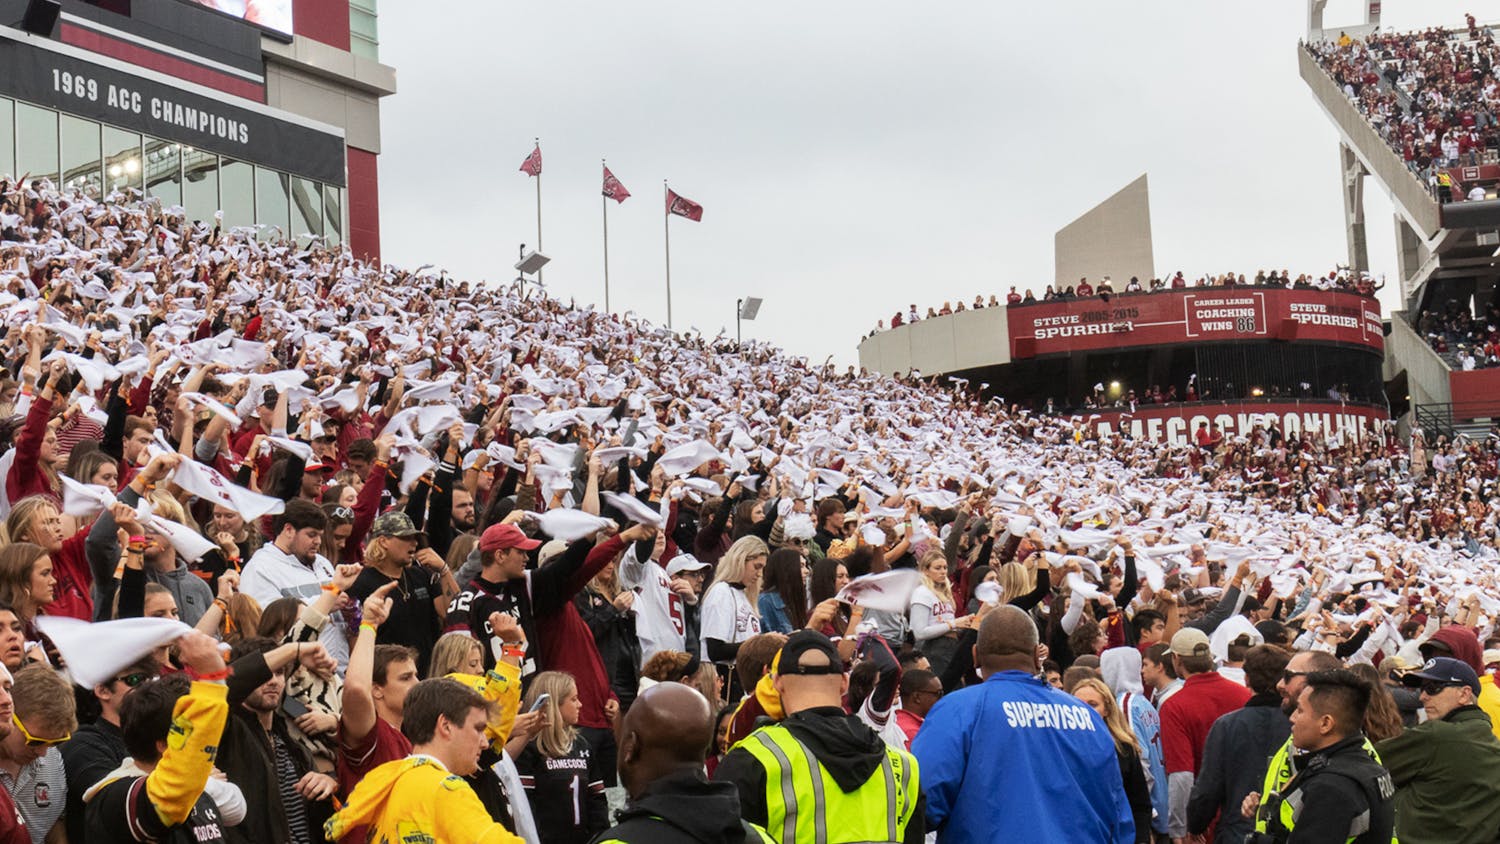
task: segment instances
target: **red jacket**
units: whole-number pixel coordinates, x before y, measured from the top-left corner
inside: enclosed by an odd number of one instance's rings
[[[39,461],[40,448],[46,435],[52,404],[52,400],[36,397],[27,414],[23,428],[15,444],[15,454],[10,470],[5,479],[7,500],[13,505],[25,497],[41,494],[56,499],[51,479],[41,467]]]
[[[564,671],[574,676],[581,704],[579,726],[597,728],[610,728],[604,713],[605,702],[615,697],[612,690],[592,633],[579,614],[572,599],[600,571],[624,550],[624,542],[617,535],[597,545],[589,553],[583,565],[564,588],[565,598],[558,612],[536,617],[542,666],[547,670]]]
[[[45,607],[45,614],[55,616],[66,616],[85,621],[93,621],[93,605],[91,593],[93,575],[85,554],[85,542],[90,530],[85,527],[63,542],[61,548],[50,556],[56,581],[53,601]]]

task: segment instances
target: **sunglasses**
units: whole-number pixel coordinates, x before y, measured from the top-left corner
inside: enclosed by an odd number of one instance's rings
[[[115,682],[119,682],[124,684],[131,689],[137,688],[149,680],[154,679],[154,675],[144,672],[133,672],[128,674],[119,676],[114,678]]]
[[[1281,676],[1281,681],[1284,683],[1288,683],[1295,678],[1305,676],[1311,672],[1303,672],[1287,670],[1284,670]]]
[[[58,738],[38,738],[31,735],[13,711],[12,716],[12,722],[26,740],[26,745],[33,748],[54,746],[62,744],[70,740],[71,732]]]
[[[1441,694],[1446,690],[1450,688],[1455,688],[1466,684],[1442,681],[1430,680],[1422,683],[1419,688],[1421,693],[1431,696],[1436,696]]]
[[[353,521],[355,513],[348,507],[339,506],[334,508],[331,512],[332,517],[336,519]]]

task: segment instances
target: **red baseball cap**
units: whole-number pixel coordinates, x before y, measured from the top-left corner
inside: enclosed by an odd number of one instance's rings
[[[512,524],[497,524],[489,527],[482,534],[478,544],[481,551],[488,551],[512,548],[518,548],[529,551],[538,548],[542,543],[538,540],[528,538],[519,528]]]

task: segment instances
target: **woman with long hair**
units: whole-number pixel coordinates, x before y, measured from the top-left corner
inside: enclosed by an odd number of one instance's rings
[[[1149,844],[1151,836],[1152,807],[1144,769],[1141,762],[1141,748],[1126,717],[1116,702],[1114,696],[1102,680],[1091,677],[1078,682],[1071,693],[1099,714],[1115,743],[1120,770],[1136,827],[1135,841],[1139,844]]]
[[[604,775],[577,725],[582,710],[575,679],[565,672],[545,671],[533,677],[522,705],[522,711],[529,711],[545,695],[546,699],[539,708],[546,713],[545,724],[514,761],[535,820],[541,844],[584,844],[608,827],[608,809],[604,791]]]
[[[810,604],[816,605],[827,599],[835,597],[849,582],[850,574],[844,561],[826,556],[813,564],[810,585]]]
[[[800,550],[788,547],[777,550],[768,557],[763,579],[763,588],[757,599],[762,631],[789,634],[806,626],[809,610],[807,595],[808,579],[811,573],[807,558]]]
[[[481,643],[466,632],[454,631],[442,635],[434,645],[428,671],[428,678],[439,678],[455,673],[485,676]]]
[[[973,626],[974,616],[957,617],[951,585],[947,577],[947,560],[940,549],[933,549],[925,553],[918,567],[922,582],[913,593],[908,611],[911,629],[917,645],[928,658],[933,672],[941,677],[958,646],[958,629]]]
[[[702,598],[700,624],[701,658],[725,666],[731,666],[742,642],[761,632],[757,603],[762,575],[769,553],[766,543],[757,536],[749,535],[735,541],[723,555],[717,565],[714,581]]]
[[[1366,710],[1363,727],[1365,734],[1371,742],[1379,742],[1400,735],[1404,729],[1401,712],[1391,692],[1382,679],[1379,671],[1372,665],[1365,663],[1358,663],[1349,667],[1351,671],[1366,681],[1371,688],[1370,700]],[[1486,678],[1484,682],[1490,682],[1490,678]]]
[[[52,561],[43,546],[28,542],[16,542],[0,549],[0,600],[12,606],[23,625],[28,641],[39,638],[33,621],[53,602],[56,583],[52,573]]]
[[[343,552],[348,541],[353,532],[355,514],[351,508],[335,503],[327,503],[321,506],[327,518],[327,525],[322,534],[321,554],[335,565],[342,563]]]
[[[633,590],[621,589],[617,577],[617,561],[611,561],[604,566],[574,598],[575,607],[589,628],[612,689],[618,699],[622,711],[632,703],[637,692],[638,670],[642,654],[640,641],[636,631],[636,617],[633,608],[637,595]]]
[[[25,498],[15,503],[5,521],[5,537],[12,542],[24,542],[38,545],[51,557],[57,584],[48,614],[64,615],[86,621],[93,621],[93,588],[95,575],[88,563],[85,546],[90,530],[86,527],[69,534],[58,508],[51,497],[38,495]]]

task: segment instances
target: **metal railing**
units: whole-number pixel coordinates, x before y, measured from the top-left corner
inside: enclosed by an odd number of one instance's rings
[[[1412,410],[1417,424],[1431,435],[1441,434],[1452,438],[1458,433],[1468,433],[1472,435],[1477,431],[1486,430],[1493,420],[1500,421],[1500,400],[1438,403],[1415,405]]]

